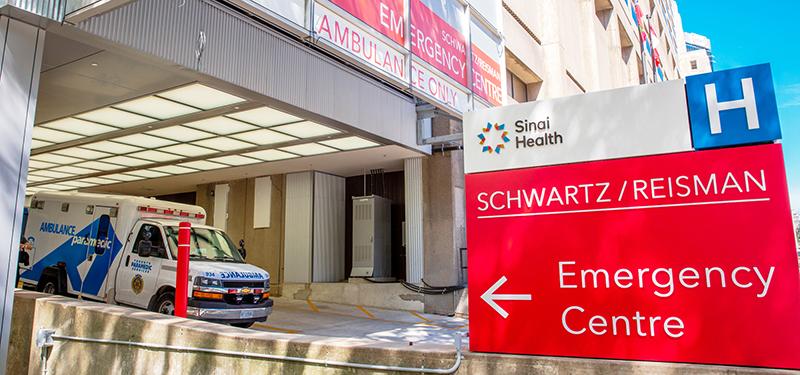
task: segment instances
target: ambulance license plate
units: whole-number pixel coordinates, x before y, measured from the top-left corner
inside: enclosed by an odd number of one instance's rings
[[[243,319],[251,318],[254,316],[254,312],[250,310],[240,311],[240,318]]]

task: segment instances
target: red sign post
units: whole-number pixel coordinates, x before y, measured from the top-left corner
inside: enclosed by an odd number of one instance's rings
[[[470,347],[472,351],[758,366],[800,369],[800,284],[781,144],[761,145],[466,175],[470,284]]]
[[[178,253],[176,277],[175,308],[174,316],[187,317],[188,289],[189,257],[190,251],[191,224],[187,222],[181,222],[179,227],[178,242]]]

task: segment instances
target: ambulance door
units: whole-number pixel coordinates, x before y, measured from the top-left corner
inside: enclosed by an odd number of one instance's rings
[[[118,210],[116,207],[94,206],[93,211],[93,219],[89,235],[85,242],[85,261],[78,264],[78,271],[81,277],[81,286],[79,295],[86,298],[104,300],[106,296],[107,278],[111,265],[121,248],[121,243],[117,237],[115,231]]]
[[[119,265],[116,280],[116,294],[115,299],[119,303],[147,309],[150,299],[156,291],[159,274],[161,270],[163,261],[169,258],[160,226],[154,223],[138,222],[134,228],[135,236],[132,243],[128,244]]]

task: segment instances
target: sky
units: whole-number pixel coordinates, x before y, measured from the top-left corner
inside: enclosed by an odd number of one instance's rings
[[[789,182],[790,195],[793,209],[800,210],[800,50],[796,46],[796,40],[800,18],[800,0],[776,0],[767,2],[738,0],[677,0],[685,32],[693,32],[707,36],[711,41],[712,51],[715,57],[715,70],[719,70],[771,62],[779,110],[783,140],[784,155]]]

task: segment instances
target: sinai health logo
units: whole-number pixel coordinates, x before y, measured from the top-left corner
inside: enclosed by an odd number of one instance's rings
[[[505,149],[505,144],[511,141],[508,135],[509,132],[505,130],[505,124],[491,123],[487,123],[487,125],[478,136],[482,147],[483,145],[482,152],[492,154],[500,154],[501,150]]]
[[[478,136],[483,153],[494,154],[500,154],[505,149],[507,144],[511,143],[515,149],[533,149],[542,147],[559,145],[564,143],[564,136],[557,131],[551,130],[551,122],[549,116],[544,119],[535,121],[535,120],[524,119],[515,121],[513,131],[515,134],[513,142],[509,135],[510,131],[506,130],[506,125],[497,123],[487,123],[486,127],[482,128],[481,132]]]

